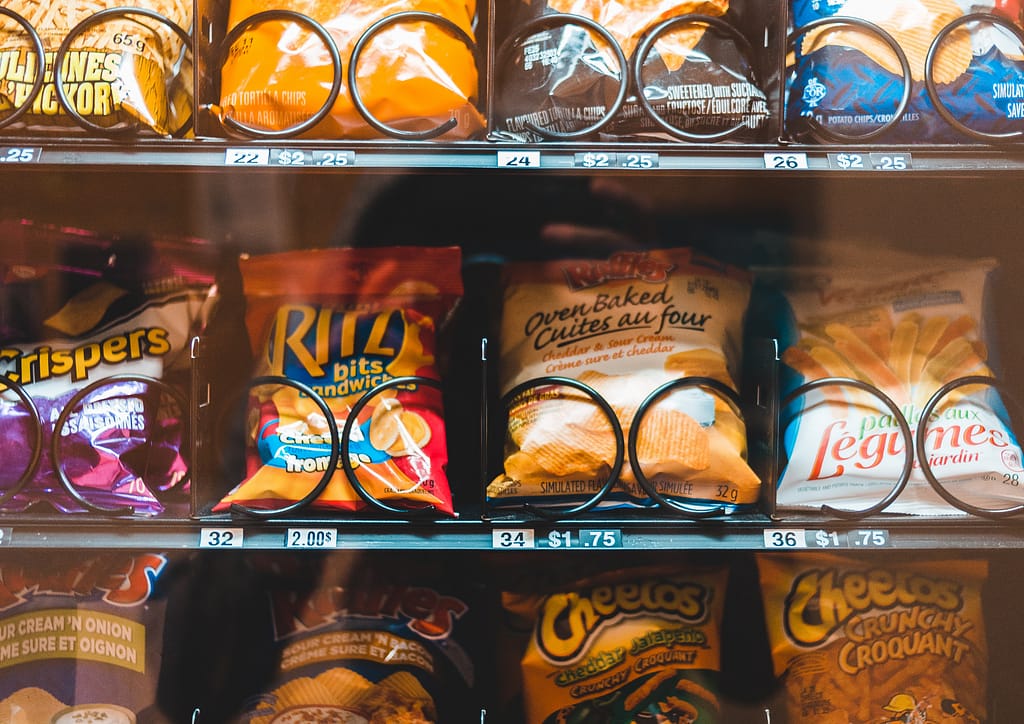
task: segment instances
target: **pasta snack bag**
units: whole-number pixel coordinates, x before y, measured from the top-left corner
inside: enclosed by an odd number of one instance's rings
[[[532,631],[522,661],[522,684],[526,721],[538,724],[603,721],[622,722],[667,720],[706,723],[719,721],[720,704],[717,692],[721,653],[720,635],[727,571],[715,568],[689,570],[653,568],[615,571],[544,594],[503,593],[502,602],[514,624]]]
[[[872,385],[890,398],[908,424],[914,445],[921,416],[932,395],[944,384],[966,376],[993,377],[990,367],[991,341],[984,309],[988,280],[995,264],[989,260],[959,262],[955,267],[943,262],[885,274],[876,269],[830,267],[795,273],[784,281],[779,311],[783,394],[810,380],[839,376]],[[909,452],[899,426],[899,417],[866,392],[838,385],[809,392],[784,411],[783,443],[788,460],[778,483],[777,502],[783,507],[832,507],[860,510],[882,501],[897,483]],[[937,404],[926,423],[926,463],[944,489],[966,503],[991,510],[1020,502],[1021,450],[1009,426],[1008,414],[995,388],[986,384],[959,387]],[[928,483],[915,456],[908,485],[885,511],[924,515],[953,515],[961,512],[940,498]]]
[[[290,0],[273,6],[304,14],[322,25],[332,37],[340,53],[344,71],[347,75],[356,43],[370,27],[398,13],[417,12],[437,16],[441,21],[405,20],[383,27],[367,41],[357,61],[357,91],[367,111],[381,123],[406,132],[424,132],[454,119],[458,123],[441,137],[449,140],[470,138],[484,129],[484,118],[475,105],[479,82],[474,50],[442,23],[451,23],[472,39],[475,33],[476,0],[357,0],[340,4],[318,0]],[[332,62],[325,44],[305,23],[274,22],[251,26],[234,46],[221,72],[221,103],[232,118],[250,126],[273,131],[293,126],[313,116],[326,100],[332,86]],[[313,138],[378,138],[382,136],[358,113],[348,82],[344,81],[329,113],[306,136]],[[228,22],[229,28],[268,8],[266,0],[231,0]]]
[[[246,323],[257,360],[255,374],[286,377],[311,388],[331,410],[340,434],[354,405],[374,388],[398,377],[416,376],[439,380],[436,358],[436,333],[462,291],[458,248],[354,248],[293,252],[243,258],[240,263],[247,305]],[[442,513],[454,512],[445,471],[447,452],[440,389],[414,382],[373,395],[350,432],[348,453],[355,475],[370,495],[383,502],[413,508],[432,506]],[[248,477],[214,508],[225,511],[234,501],[254,508],[275,509],[306,497],[324,474],[331,455],[331,440],[324,412],[313,398],[295,387],[262,384],[253,388],[248,426]],[[321,495],[311,504],[318,509],[352,511],[366,506],[339,464]]]
[[[988,573],[984,560],[952,560],[899,563],[822,554],[760,554],[758,561],[775,673],[785,685],[786,721],[796,724],[871,724],[875,722],[986,722],[988,658],[981,590]]]
[[[703,377],[736,392],[735,373],[739,364],[742,323],[751,289],[747,273],[698,255],[688,249],[617,252],[606,260],[571,260],[506,265],[505,288],[501,330],[500,388],[505,395],[521,383],[552,376],[571,377],[595,390],[609,404],[628,438],[642,400],[661,386],[683,377]],[[547,505],[571,505],[591,498],[608,480],[615,455],[615,437],[605,412],[582,391],[543,380],[540,384],[515,395],[510,404],[503,473],[488,486],[488,499],[500,506],[542,500]],[[674,388],[648,408],[636,432],[637,459],[657,493],[677,499],[728,506],[755,503],[761,482],[747,464],[744,422],[726,398],[700,387]],[[651,500],[627,464],[603,505],[651,505]]]

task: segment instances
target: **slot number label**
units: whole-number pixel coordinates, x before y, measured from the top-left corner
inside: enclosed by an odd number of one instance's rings
[[[622,538],[620,530],[608,529],[593,530],[589,529],[582,529],[577,531],[565,530],[551,530],[546,537],[540,540],[540,547],[551,548],[579,548],[610,549],[622,547]]]
[[[199,548],[239,548],[243,547],[244,541],[244,530],[241,528],[202,528],[200,534]]]
[[[320,549],[335,548],[337,544],[337,529],[325,528],[288,528],[286,536],[286,548],[303,549]]]
[[[807,155],[804,153],[790,153],[768,152],[764,154],[764,163],[766,169],[775,170],[795,170],[808,169]]]
[[[7,163],[30,163],[37,162],[41,155],[41,149],[37,147],[16,147],[0,146],[0,162]]]
[[[806,535],[806,531],[802,529],[767,529],[763,531],[764,545],[767,549],[781,550],[800,549],[807,548]]]
[[[225,151],[224,165],[229,166],[267,166],[270,162],[270,148],[228,148]]]
[[[492,548],[502,550],[533,549],[535,546],[535,533],[533,529],[520,529],[496,529],[492,530]]]
[[[509,168],[513,169],[526,168],[540,168],[541,164],[541,153],[538,151],[498,151],[496,157],[496,163],[499,168]]]

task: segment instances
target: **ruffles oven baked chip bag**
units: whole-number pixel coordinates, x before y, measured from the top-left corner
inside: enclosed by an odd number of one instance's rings
[[[188,410],[183,406],[190,386],[190,340],[203,330],[216,302],[215,274],[219,255],[214,247],[199,240],[164,238],[118,240],[89,232],[17,222],[0,224],[0,382],[7,382],[0,394],[0,449],[5,465],[0,474],[1,509],[19,511],[43,501],[64,512],[84,512],[89,508],[62,487],[59,474],[89,505],[151,515],[165,510],[155,494],[180,488],[189,468],[182,456]],[[37,431],[31,410],[11,384],[17,383],[38,411],[41,433],[38,468],[18,491],[19,480],[31,471]],[[118,377],[125,375],[154,378],[178,391],[177,396],[148,382]],[[50,453],[56,435],[59,460]]]
[[[413,18],[397,21],[382,28],[366,42],[357,62],[357,91],[367,111],[381,123],[406,132],[425,132],[454,119],[458,123],[441,137],[447,140],[470,138],[484,130],[484,118],[476,106],[479,81],[474,50],[448,28],[438,22]],[[221,71],[221,105],[223,114],[253,128],[278,131],[304,123],[322,108],[332,87],[332,63],[326,44],[307,24],[285,20],[251,25],[232,47]],[[304,138],[381,138],[382,134],[370,126],[356,108],[347,79],[354,47],[367,28],[393,15],[408,12],[430,13],[456,26],[472,40],[475,35],[476,0],[382,0],[333,3],[320,0],[295,0],[270,4],[263,0],[231,0],[228,21],[229,29],[270,8],[281,8],[300,13],[322,25],[334,40],[343,65],[341,90],[328,113]]]
[[[60,76],[69,106],[90,125],[121,128],[139,126],[164,137],[187,132],[191,118],[193,73],[189,42],[193,21],[193,3],[185,0],[141,0],[132,3],[98,0],[83,2],[41,2],[17,0],[4,6],[20,15],[39,34],[45,53],[41,89],[27,107],[26,115],[10,127],[30,132],[59,130],[63,135],[79,127],[61,102],[53,70],[59,47],[77,25],[104,11],[122,8],[124,12],[90,23],[75,36],[60,66]],[[34,83],[40,73],[40,57],[25,28],[6,17],[0,27],[0,108],[6,116],[29,103]],[[129,10],[125,5],[157,13],[181,30],[181,34],[169,25]]]
[[[521,660],[521,682],[525,721],[549,724],[568,722],[626,722],[655,721],[720,722],[719,676],[721,668],[721,630],[727,578],[725,569],[710,567],[653,567],[624,569],[540,591],[506,591],[501,595],[508,628],[529,633],[515,646],[526,645]]]
[[[758,563],[768,633],[775,673],[784,686],[785,720],[793,724],[866,722],[987,722],[988,653],[982,589],[987,577],[987,563],[982,560],[885,560],[802,553],[798,555],[759,554]]]
[[[870,385],[888,396],[908,425],[915,448],[920,420],[931,397],[943,386],[965,376],[992,377],[995,353],[986,301],[994,262],[987,260],[949,262],[916,258],[916,262],[890,267],[839,266],[786,272],[768,286],[773,290],[759,307],[774,315],[781,347],[781,389],[783,397],[805,383],[827,377],[849,378]],[[782,444],[788,460],[778,482],[777,505],[790,508],[830,506],[838,509],[865,510],[883,501],[900,478],[908,454],[915,456],[908,484],[885,511],[921,515],[951,515],[961,513],[930,487],[914,450],[908,452],[898,416],[868,392],[848,386],[830,385],[807,393],[782,410]],[[1021,449],[1010,426],[1009,415],[996,388],[987,384],[959,386],[937,402],[926,424],[925,462],[945,491],[977,508],[998,509],[1020,504]]]
[[[741,353],[741,330],[750,292],[748,273],[682,249],[618,252],[607,259],[509,263],[504,270],[504,301],[501,326],[500,389],[504,396],[520,384],[550,376],[573,378],[588,386],[610,404],[627,440],[642,400],[663,385],[683,377],[702,377],[734,392]],[[510,400],[503,472],[486,491],[491,504],[512,506],[531,501],[549,506],[575,505],[593,497],[608,480],[616,450],[613,429],[605,412],[583,391],[543,380]],[[636,434],[636,454],[644,474],[659,494],[680,501],[728,507],[758,502],[760,480],[747,464],[745,425],[732,400],[704,386],[685,386],[668,391],[646,410]],[[608,505],[651,505],[652,501],[626,463],[618,481],[602,503]]]
[[[1024,30],[1024,7],[1019,0],[833,0],[791,0],[791,24],[798,29],[828,18],[847,18],[851,21],[817,26],[798,36],[789,69],[786,122],[791,134],[804,137],[814,121],[821,129],[851,136],[869,134],[891,122],[905,89],[905,73],[892,46],[875,29],[850,23],[867,23],[885,31],[904,53],[910,70],[910,93],[907,109],[883,137],[885,141],[947,143],[973,140],[944,119],[926,89],[926,60],[932,52],[932,78],[942,106],[957,121],[972,130],[989,134],[1005,134],[1024,130],[1024,48],[1019,37]],[[960,21],[967,14],[986,14],[998,20]],[[933,46],[941,32],[945,37]]]
[[[354,406],[362,397],[393,378],[415,376],[438,380],[437,333],[462,292],[459,248],[390,248],[345,248],[244,257],[240,263],[247,306],[246,323],[257,361],[255,375],[284,377],[307,386],[330,408],[340,434]],[[454,512],[446,475],[447,451],[440,389],[416,381],[372,395],[351,431],[347,452],[356,477],[370,495],[383,503],[413,509],[430,507],[447,514]],[[330,462],[332,443],[326,417],[314,397],[292,386],[267,384],[252,387],[247,425],[247,477],[213,509],[220,512],[235,502],[252,508],[275,509],[303,499],[315,488]],[[311,504],[313,509],[353,511],[368,505],[348,480],[340,462],[323,491]]]

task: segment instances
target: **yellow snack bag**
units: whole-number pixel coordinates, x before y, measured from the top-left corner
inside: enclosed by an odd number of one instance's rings
[[[822,554],[761,554],[758,562],[775,674],[784,681],[787,722],[840,724],[917,721],[986,722],[987,646],[980,590],[987,576],[987,563],[982,560],[956,560],[899,562]]]
[[[612,572],[544,594],[504,592],[502,602],[516,627],[532,630],[521,664],[525,720],[537,724],[594,721],[624,722],[658,720],[708,723],[719,721],[718,679],[721,655],[720,632],[727,573],[724,569],[654,567]]]
[[[735,379],[740,359],[741,328],[750,292],[748,276],[740,270],[702,257],[688,249],[617,252],[606,260],[574,260],[510,264],[505,268],[500,370],[503,395],[523,383],[549,376],[570,377],[592,388],[609,404],[627,439],[634,431],[637,460],[646,479],[658,494],[676,500],[726,507],[757,502],[761,481],[747,464],[745,426],[727,392],[737,392]],[[542,500],[547,505],[572,505],[592,497],[608,480],[615,455],[615,438],[607,414],[583,391],[543,381],[511,398],[503,473],[488,486],[488,500],[499,506]],[[603,505],[649,505],[652,501],[627,461]],[[693,376],[708,379],[720,390],[698,385],[668,388],[639,416],[641,401],[664,385]]]

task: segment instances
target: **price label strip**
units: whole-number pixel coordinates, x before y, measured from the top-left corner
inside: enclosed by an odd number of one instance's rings
[[[337,544],[337,530],[332,528],[288,528],[286,535],[285,547],[293,549],[322,549],[335,548]]]
[[[888,530],[880,529],[859,529],[846,531],[813,530],[797,529],[769,529],[764,531],[764,547],[771,550],[848,548],[865,549],[890,547],[892,543]]]
[[[534,549],[535,545],[535,531],[531,529],[514,528],[516,529],[496,529],[492,530],[492,549],[507,550]]]
[[[577,530],[552,530],[545,536],[537,540],[537,548],[563,549],[572,548],[601,549],[615,549],[623,547],[621,531],[616,529],[581,529]]]
[[[13,164],[19,164],[34,163],[39,161],[41,157],[41,149],[38,147],[24,147],[0,146],[0,163]]]
[[[868,170],[901,171],[910,170],[913,166],[911,153],[871,153],[867,154],[852,152],[827,153],[830,169],[854,171]]]
[[[654,169],[660,167],[660,155],[655,153],[590,151],[575,153],[573,159],[573,166],[577,168],[589,168],[593,169],[606,168],[633,169]]]
[[[244,544],[244,528],[202,528],[200,532],[199,548],[241,548]]]

